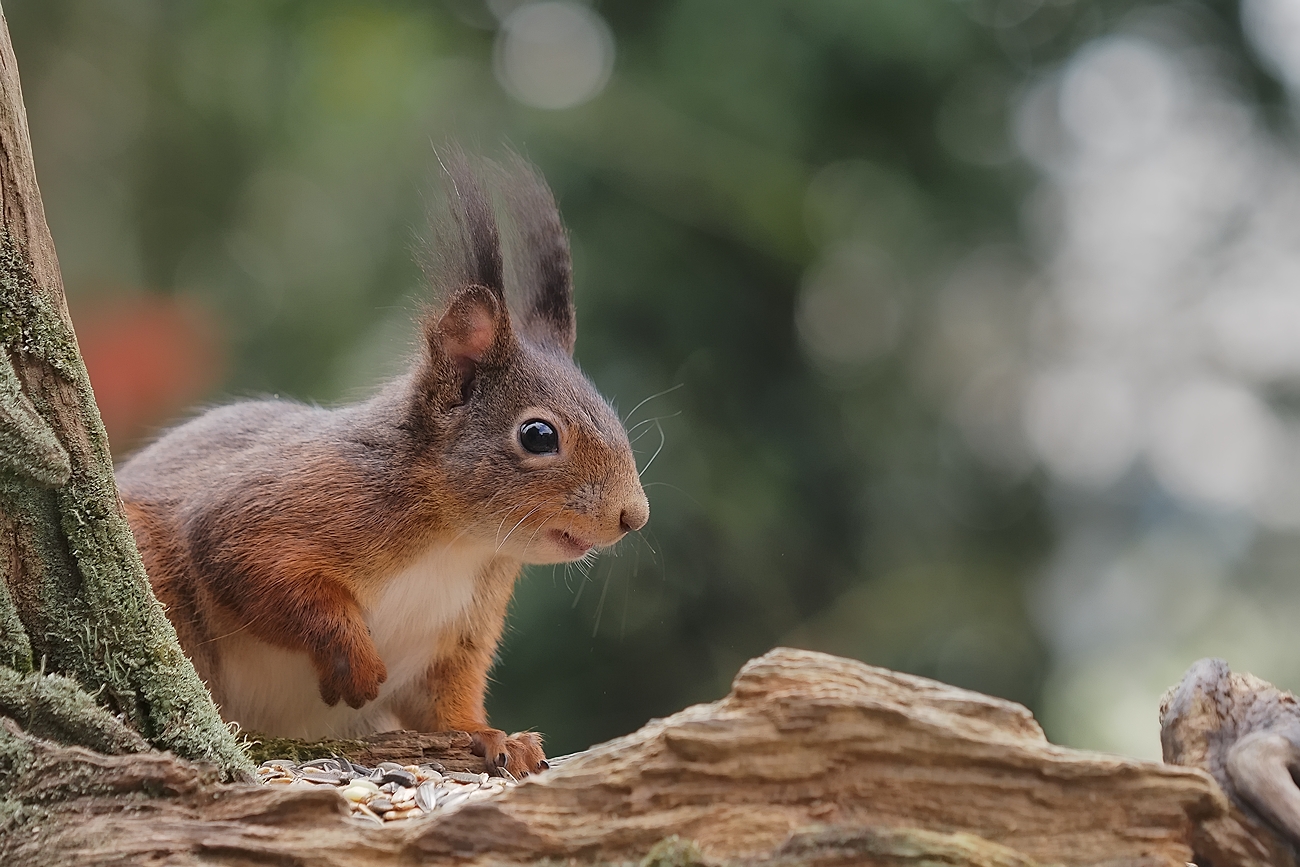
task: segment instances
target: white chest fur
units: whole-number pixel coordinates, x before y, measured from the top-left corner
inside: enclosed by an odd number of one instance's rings
[[[309,739],[333,736],[342,737],[395,728],[397,723],[389,708],[391,698],[424,674],[444,634],[465,612],[473,598],[475,587],[493,555],[493,547],[459,543],[432,546],[394,574],[381,581],[373,598],[362,600],[363,613],[375,645],[389,672],[377,700],[355,710],[342,702],[329,708],[320,699],[316,674],[306,654],[274,647],[243,632],[218,639],[219,696],[224,717],[239,721],[244,728],[268,734]]]

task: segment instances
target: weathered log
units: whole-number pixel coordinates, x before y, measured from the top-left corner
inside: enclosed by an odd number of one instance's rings
[[[429,733],[406,731],[392,731],[369,735],[358,739],[328,740],[310,742],[251,734],[249,750],[250,757],[257,762],[273,759],[288,759],[296,762],[339,756],[366,767],[373,767],[382,762],[391,762],[403,765],[419,764],[436,761],[447,770],[479,774],[488,771],[485,759],[471,752],[471,737],[467,733],[453,731]]]
[[[1069,864],[1184,864],[1191,858],[1190,835],[1195,823],[1224,813],[1227,803],[1205,774],[1112,756],[1068,750],[1049,744],[1027,710],[1018,705],[846,660],[801,651],[777,650],[748,664],[737,677],[731,694],[719,703],[692,708],[588,752],[532,785],[525,785],[494,802],[454,815],[431,827],[417,844],[435,851],[455,851],[442,839],[454,839],[460,823],[488,824],[491,811],[532,840],[534,849],[555,857],[619,858],[647,847],[658,837],[677,832],[698,842],[708,856],[760,858],[797,831],[822,824],[846,828],[914,828],[942,832],[966,831],[1040,861]]]
[[[1300,772],[1300,705],[1295,697],[1250,674],[1234,674],[1223,659],[1202,659],[1191,666],[1180,683],[1166,694],[1161,705],[1161,733],[1163,756],[1167,763],[1199,768],[1209,772],[1232,801],[1228,821],[1207,823],[1199,830],[1196,848],[1214,864],[1235,859],[1285,867],[1300,865],[1300,791],[1292,775]]]
[[[1012,703],[822,654],[780,648],[744,666],[726,699],[653,721],[632,735],[602,744],[488,801],[469,804],[447,814],[371,829],[349,819],[335,790],[228,786],[204,782],[194,766],[170,760],[180,770],[164,774],[152,763],[153,785],[168,796],[126,799],[51,792],[0,849],[5,865],[130,863],[146,856],[170,863],[277,861],[324,865],[387,865],[451,858],[466,864],[530,863],[550,859],[584,864],[639,861],[659,845],[656,863],[799,864],[1138,865],[1181,867],[1192,860],[1199,828],[1233,826],[1228,799],[1205,771],[1057,747],[1047,742],[1028,711]],[[100,758],[106,773],[124,776],[135,761],[160,761],[152,755]],[[1268,863],[1243,851],[1220,848],[1214,867]],[[666,853],[664,840],[675,835],[692,842]],[[39,839],[22,828],[40,827]]]

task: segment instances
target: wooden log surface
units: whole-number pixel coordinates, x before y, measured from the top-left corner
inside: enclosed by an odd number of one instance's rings
[[[254,734],[249,735],[250,755],[258,763],[272,759],[289,759],[296,762],[339,756],[361,765],[372,768],[382,762],[391,762],[401,765],[420,764],[436,760],[446,770],[479,774],[488,770],[485,759],[471,751],[472,739],[468,733],[452,731],[427,733],[400,730],[375,734],[356,739],[307,742],[298,740],[268,737]]]
[[[1206,825],[1232,823],[1227,799],[1209,774],[1199,770],[1063,748],[1049,744],[1027,710],[1012,703],[823,654],[778,648],[744,666],[727,698],[651,722],[634,734],[602,744],[490,800],[465,805],[445,815],[369,828],[349,818],[335,790],[215,785],[192,765],[174,761],[152,767],[154,789],[166,797],[51,799],[40,805],[40,836],[19,834],[0,851],[6,865],[131,863],[147,857],[164,863],[288,863],[318,865],[383,865],[445,861],[476,865],[569,861],[576,863],[663,863],[753,864],[1154,865],[1182,867],[1194,858],[1192,839]],[[141,756],[100,757],[101,774],[125,773]],[[1214,867],[1264,863],[1239,849],[1214,862]],[[659,857],[648,855],[674,836],[692,842]]]

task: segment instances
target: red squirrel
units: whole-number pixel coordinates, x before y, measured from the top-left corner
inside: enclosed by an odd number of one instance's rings
[[[331,410],[283,400],[246,401],[210,410],[162,435],[119,468],[117,482],[152,585],[224,717],[263,734],[301,738],[342,737],[398,728],[467,731],[491,768],[521,775],[547,767],[539,734],[510,734],[490,727],[484,709],[486,684],[515,582],[524,564],[575,562],[646,524],[650,512],[623,424],[572,361],[576,332],[568,242],[553,197],[543,181],[519,159],[508,173],[504,196],[518,242],[510,247],[516,317],[508,309],[500,234],[490,201],[464,156],[443,161],[451,218],[440,247],[442,303],[422,320],[420,349],[410,368],[365,402]]]

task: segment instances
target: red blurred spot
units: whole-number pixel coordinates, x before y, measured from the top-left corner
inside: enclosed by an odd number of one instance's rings
[[[222,354],[218,331],[212,315],[194,301],[157,296],[129,296],[70,304],[74,326],[99,407],[114,453],[120,455],[203,396],[218,382],[222,372]]]

